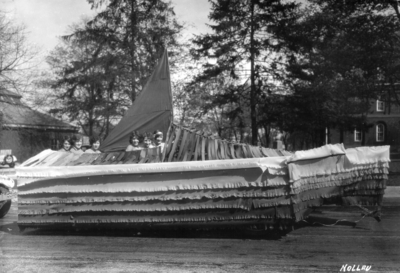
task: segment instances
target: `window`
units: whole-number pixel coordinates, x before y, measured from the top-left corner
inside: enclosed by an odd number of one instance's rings
[[[384,110],[385,106],[383,101],[379,100],[377,100],[376,109],[377,112],[384,112]]]
[[[383,142],[385,139],[385,128],[384,124],[377,124],[376,127],[376,141],[379,142]]]
[[[52,139],[51,142],[51,149],[54,150],[58,150],[59,148],[59,140],[55,139]]]
[[[357,142],[361,142],[362,140],[362,135],[360,130],[355,129],[354,132],[354,141]]]

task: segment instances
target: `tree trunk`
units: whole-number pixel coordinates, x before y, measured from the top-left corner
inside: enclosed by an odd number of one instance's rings
[[[321,129],[319,135],[319,142],[317,147],[319,147],[325,145],[326,133],[326,129],[324,128],[325,129]]]
[[[2,139],[3,121],[3,113],[0,109],[0,148],[2,148],[2,142],[1,144]]]
[[[361,146],[365,146],[365,139],[366,135],[364,127],[362,131]]]
[[[270,143],[269,139],[270,135],[270,131],[267,125],[264,126],[265,134],[265,147],[269,148]]]
[[[89,115],[91,116],[88,122],[89,127],[88,129],[89,133],[88,131],[88,136],[91,137],[93,136],[93,131],[94,121],[92,115],[92,114]]]
[[[91,137],[93,136],[93,132],[94,118],[94,112],[93,107],[94,109],[93,105],[89,111],[88,116],[88,127],[89,125],[88,132],[88,136]],[[95,97],[94,92],[95,92],[94,88],[91,88],[90,93],[90,99],[93,104],[96,104],[94,103]]]
[[[107,95],[106,113],[106,123],[105,134],[104,139],[108,136],[109,132],[110,118],[110,102],[109,104],[110,96],[110,90],[108,90]]]
[[[368,129],[368,126],[366,122],[363,122],[361,129],[362,136],[361,141],[361,146],[365,146],[366,138],[366,133]]]
[[[340,138],[339,142],[342,143],[344,142],[344,134],[343,129],[340,128],[339,132],[340,130]]]
[[[137,20],[135,6],[136,8],[136,0],[132,0],[131,3],[131,17],[130,15],[131,23],[131,32],[132,37],[131,42],[131,59],[132,73],[131,77],[132,77],[131,87],[132,89],[131,94],[131,98],[132,102],[134,102],[136,98],[136,91],[135,62],[135,56],[136,46],[135,42],[136,34],[136,30]]]
[[[257,135],[258,137],[257,130],[258,132],[257,127],[256,106],[256,94],[255,77],[254,58],[255,60],[254,45],[254,21],[253,23],[254,17],[254,3],[255,2],[251,1],[251,19],[250,44],[250,54],[251,74],[250,76],[251,80],[250,101],[250,106],[251,124],[251,128],[252,140],[251,138],[252,145],[257,145]]]

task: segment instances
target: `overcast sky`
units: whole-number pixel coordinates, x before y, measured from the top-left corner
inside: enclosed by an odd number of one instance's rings
[[[68,26],[79,21],[82,16],[93,16],[97,11],[91,10],[90,6],[86,0],[0,0],[0,9],[7,12],[10,16],[18,22],[24,24],[29,32],[28,39],[31,43],[35,44],[47,52],[53,49],[58,42],[58,37],[67,34]],[[184,36],[190,36],[193,34],[205,33],[208,29],[207,25],[210,5],[207,0],[172,0],[177,18],[182,22],[186,22],[189,27]]]

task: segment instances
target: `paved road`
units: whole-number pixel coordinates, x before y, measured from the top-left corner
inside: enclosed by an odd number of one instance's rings
[[[313,213],[308,222],[315,221],[331,225],[338,220],[344,220],[333,226],[309,225],[305,223],[281,237],[260,235],[255,238],[250,236],[256,232],[247,233],[247,238],[232,238],[232,233],[199,232],[189,233],[146,234],[148,236],[133,234],[98,233],[94,234],[70,232],[47,232],[28,230],[20,233],[16,224],[17,212],[15,203],[7,216],[0,221],[0,272],[147,272],[339,272],[343,265],[371,266],[370,272],[400,272],[400,188],[394,187],[388,189],[384,199],[383,220],[379,223],[371,218],[364,218],[354,227],[353,222],[360,219],[360,212],[357,208],[346,209],[334,207],[326,207]]]

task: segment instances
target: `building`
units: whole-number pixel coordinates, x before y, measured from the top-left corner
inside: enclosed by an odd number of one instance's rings
[[[365,146],[372,146],[391,145],[391,153],[396,153],[400,152],[400,106],[394,104],[388,105],[382,100],[376,100],[371,103],[371,107],[366,119],[366,123],[365,130],[361,130],[360,128],[356,128],[351,132],[344,132],[343,138],[343,142],[346,148]],[[339,143],[340,136],[338,131],[331,130],[330,134],[329,143]]]
[[[12,153],[17,157],[19,162],[21,162],[45,149],[59,149],[63,136],[74,134],[78,132],[79,128],[42,113],[34,110],[21,102],[22,96],[0,87],[0,150],[12,150]]]

